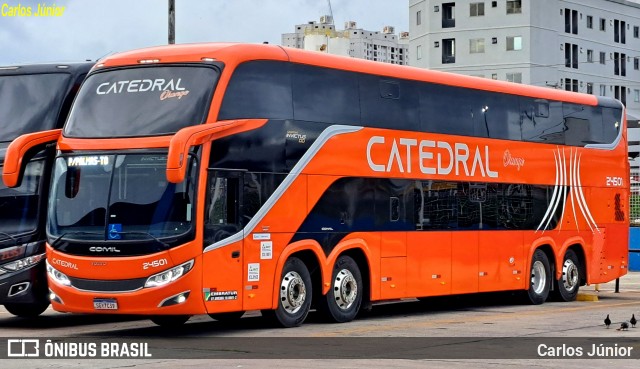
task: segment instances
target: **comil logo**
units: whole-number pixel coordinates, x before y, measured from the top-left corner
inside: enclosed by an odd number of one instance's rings
[[[7,342],[7,349],[8,357],[39,357],[39,339],[9,339]]]
[[[505,167],[512,166],[516,166],[518,171],[519,171],[521,167],[523,167],[525,163],[525,159],[520,157],[516,157],[512,156],[509,150],[505,150],[503,157],[503,163]]]

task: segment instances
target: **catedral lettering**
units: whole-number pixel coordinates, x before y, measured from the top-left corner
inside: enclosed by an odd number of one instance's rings
[[[68,104],[74,97],[80,85],[94,63],[70,63],[66,64],[37,64],[0,68],[0,169],[5,173],[21,174],[21,181],[9,183],[0,182],[0,302],[11,314],[22,317],[36,317],[49,307],[49,294],[46,280],[45,247],[46,208],[55,148],[49,141],[57,139],[68,112]],[[12,144],[26,144],[28,149],[20,165],[16,165]],[[17,6],[12,8],[15,16],[25,16],[24,11],[30,7]],[[19,141],[23,133],[32,138],[27,142]]]
[[[476,146],[471,158],[469,146],[463,143],[454,143],[453,147],[449,142],[428,140],[419,141],[415,139],[401,138],[397,140],[393,138],[391,148],[383,147],[389,152],[387,164],[377,164],[372,161],[371,151],[375,149],[374,145],[385,145],[385,138],[381,136],[373,136],[367,144],[367,161],[372,171],[379,172],[391,172],[395,168],[401,173],[412,173],[412,156],[418,158],[420,173],[425,174],[447,175],[454,172],[456,176],[463,175],[469,177],[474,177],[477,171],[483,177],[498,178],[498,172],[489,169],[489,149],[486,145],[483,150]],[[432,161],[437,158],[436,162]]]
[[[165,80],[167,79],[158,78],[153,80],[149,79],[137,80],[126,80],[110,82],[105,82],[98,85],[96,89],[96,94],[101,95],[113,94],[130,93],[161,91],[164,95],[165,91],[170,91],[177,95],[178,93],[172,91],[184,91],[177,96],[181,97],[189,93],[180,85],[181,81],[181,78]]]
[[[625,206],[607,207],[601,203],[624,204],[629,198],[628,180],[606,187],[606,178],[629,178],[624,105],[609,98],[314,53],[272,45],[192,44],[141,50],[106,57],[87,78],[75,100],[63,134],[55,138],[57,147],[47,220],[47,260],[65,260],[68,264],[51,263],[47,272],[54,310],[67,312],[147,315],[158,325],[177,325],[200,313],[222,320],[239,319],[247,310],[258,310],[284,327],[301,326],[312,305],[328,320],[345,323],[355,318],[361,308],[383,300],[497,291],[518,291],[533,304],[543,304],[550,295],[562,301],[574,301],[581,285],[607,282],[627,273],[628,214]],[[159,100],[158,94],[137,93],[146,90],[180,92],[179,86],[188,86],[188,98]],[[10,151],[17,157],[26,150],[18,145]],[[4,177],[18,180],[21,171]]]

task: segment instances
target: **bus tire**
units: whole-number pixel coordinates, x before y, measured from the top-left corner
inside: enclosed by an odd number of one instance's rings
[[[360,309],[362,301],[363,285],[361,274],[358,265],[351,257],[343,255],[338,258],[334,265],[331,282],[331,287],[326,295],[321,300],[318,309],[324,317],[331,321],[341,323],[348,322],[354,319],[357,315]]]
[[[21,304],[19,303],[8,303],[4,305],[5,309],[10,313],[15,316],[23,318],[34,318],[40,315],[47,309],[49,305],[48,301],[44,302],[28,303]]]
[[[579,289],[581,281],[581,267],[576,253],[572,250],[567,250],[564,256],[563,263],[561,267],[562,274],[556,282],[554,296],[556,300],[568,302],[573,301],[576,299]]]
[[[312,297],[312,287],[310,274],[305,264],[299,259],[295,257],[291,257],[286,262],[281,273],[279,293],[278,294],[278,306],[276,310],[267,310],[262,312],[264,316],[274,321],[281,326],[287,328],[300,326],[306,318],[310,309]]]
[[[532,304],[537,305],[544,303],[547,299],[549,295],[552,280],[549,261],[547,255],[542,250],[537,249],[534,253],[532,258],[530,272],[530,285],[527,294],[528,301]]]
[[[245,312],[243,311],[237,311],[235,312],[215,313],[209,314],[210,317],[222,323],[233,322],[237,321],[238,320],[243,316]]]
[[[169,328],[175,328],[181,326],[188,321],[191,316],[189,315],[157,315],[159,316],[154,316],[149,319],[158,326]]]

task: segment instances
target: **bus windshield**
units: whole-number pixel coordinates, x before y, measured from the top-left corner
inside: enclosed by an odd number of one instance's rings
[[[38,203],[40,195],[39,189],[44,168],[44,159],[34,159],[26,165],[23,178],[20,186],[13,188],[7,188],[1,180],[0,183],[0,245],[15,243],[15,236],[33,231],[37,228],[38,222]]]
[[[56,158],[53,177],[47,230],[50,237],[75,239],[117,242],[121,240],[140,240],[155,241],[170,247],[177,237],[190,232],[192,226],[194,197],[195,170],[191,170],[184,182],[178,184],[168,183],[166,179],[166,167],[167,153],[66,156]],[[173,236],[173,240],[159,241]]]
[[[109,70],[93,74],[87,78],[79,93],[64,131],[66,137],[98,138],[125,137],[172,134],[187,126],[202,123],[205,119],[209,104],[218,75],[217,68],[201,66],[158,66],[148,67],[144,66],[134,68]]]
[[[51,129],[55,127],[62,100],[65,96],[64,90],[70,79],[70,75],[62,73],[55,73],[51,74],[42,74],[22,75],[0,76],[0,117],[0,142],[8,142],[25,133]]]

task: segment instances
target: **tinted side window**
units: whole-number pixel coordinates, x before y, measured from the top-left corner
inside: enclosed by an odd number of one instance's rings
[[[487,137],[500,139],[521,140],[519,104],[517,96],[488,92],[476,91],[477,99],[472,111],[475,124],[481,126],[476,128],[476,135],[483,137]]]
[[[292,119],[293,113],[291,86],[290,65],[282,62],[268,61],[251,61],[238,66],[231,78],[223,100],[219,116],[220,120],[229,119],[246,118]]]
[[[521,98],[520,103],[522,124],[521,122],[522,140],[526,141],[547,143],[554,144],[564,144],[565,140],[564,132],[565,128],[563,113],[562,102],[551,101],[544,99]]]
[[[565,144],[576,146],[584,146],[588,144],[599,144],[604,143],[601,108],[575,104],[563,103],[563,111],[565,119]]]
[[[611,143],[617,138],[621,124],[621,119],[622,113],[620,109],[608,108],[602,108],[603,134],[603,141],[606,143]]]
[[[293,65],[293,97],[294,115],[296,120],[322,122],[336,124],[360,125],[360,106],[357,74],[349,72],[303,65]]]
[[[420,87],[421,122],[423,131],[458,135],[475,136],[474,114],[473,112],[477,105],[477,96],[471,91],[443,85],[427,84]]]
[[[395,80],[377,76],[362,74],[359,79],[361,110],[361,121],[364,126],[383,128],[420,131],[419,120],[419,108],[418,110],[419,98],[418,91],[415,84],[407,81]]]

